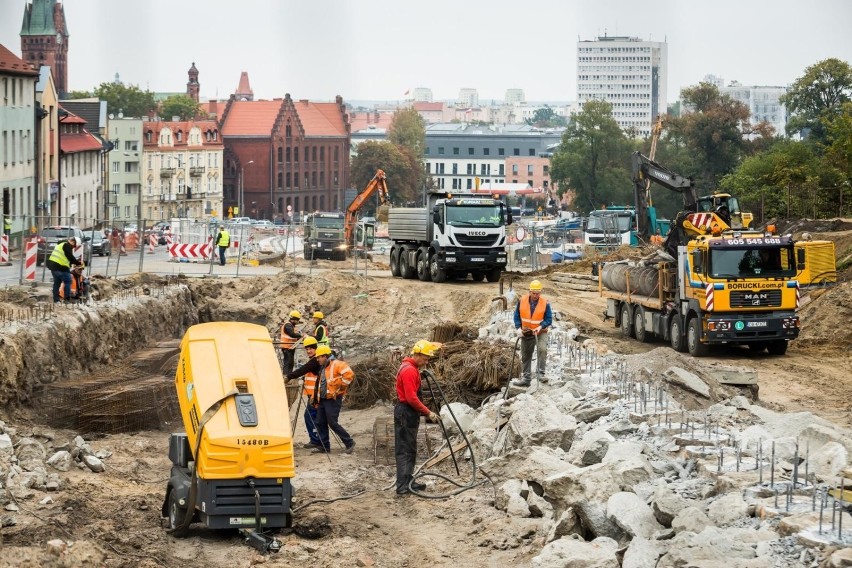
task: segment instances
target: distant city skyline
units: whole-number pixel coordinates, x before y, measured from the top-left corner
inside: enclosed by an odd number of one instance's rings
[[[604,35],[668,42],[668,103],[678,100],[681,88],[698,83],[708,74],[747,85],[786,85],[800,77],[806,67],[831,56],[852,62],[852,42],[846,29],[852,18],[852,2],[837,0],[718,1],[711,6],[675,0],[649,0],[643,3],[615,0],[609,2],[541,0],[528,10],[506,0],[455,2],[435,0],[428,5],[429,19],[423,18],[422,9],[386,0],[332,1],[319,3],[267,0],[247,0],[235,11],[231,2],[220,0],[169,2],[162,0],[97,2],[93,0],[68,0],[63,4],[69,31],[68,77],[70,90],[90,90],[119,74],[123,82],[156,92],[183,92],[192,62],[199,68],[202,99],[226,99],[237,87],[241,72],[247,71],[256,99],[278,98],[289,92],[295,99],[331,100],[338,94],[348,101],[402,101],[415,87],[430,87],[435,101],[455,100],[463,88],[476,88],[481,102],[502,101],[508,89],[523,89],[527,102],[577,100],[576,42]],[[25,2],[5,1],[0,8],[0,43],[20,56],[20,28]]]

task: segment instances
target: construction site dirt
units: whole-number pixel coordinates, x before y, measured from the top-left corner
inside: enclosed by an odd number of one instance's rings
[[[547,522],[540,516],[515,516],[496,508],[497,487],[486,482],[447,500],[395,494],[393,459],[375,428],[393,414],[391,400],[342,411],[341,422],[358,443],[353,453],[316,454],[301,448],[308,439],[300,415],[296,421],[296,508],[293,530],[280,531],[281,552],[264,555],[244,545],[236,532],[193,528],[187,538],[176,539],[165,529],[161,509],[169,473],[168,433],[183,429],[169,399],[180,333],[195,322],[242,321],[265,325],[273,337],[290,310],[324,311],[339,355],[355,366],[392,352],[399,353],[450,322],[469,332],[492,325],[502,308],[499,284],[468,281],[439,284],[381,276],[355,275],[331,261],[318,261],[312,273],[238,279],[159,279],[142,275],[120,280],[93,279],[97,300],[93,306],[40,311],[32,294],[14,288],[0,292],[0,309],[4,314],[0,355],[0,434],[11,440],[7,449],[0,438],[0,544],[0,566],[249,566],[263,563],[272,566],[484,566],[531,565],[547,542]],[[642,343],[621,337],[621,330],[602,317],[606,304],[594,289],[579,289],[554,277],[560,273],[591,273],[591,261],[549,268],[537,275],[561,322],[572,322],[578,346],[591,339],[597,355],[620,356],[638,375],[677,366],[701,375],[723,366],[756,372],[758,388],[712,385],[709,399],[674,389],[681,407],[698,411],[741,394],[753,404],[781,413],[810,412],[843,430],[852,428],[852,287],[848,255],[852,254],[852,230],[814,232],[814,238],[833,238],[839,255],[846,253],[837,285],[811,293],[800,312],[802,331],[783,357],[736,347],[713,349],[709,357],[697,359],[673,351],[663,342]],[[49,491],[41,479],[26,487],[13,481],[23,458],[12,459],[24,438],[37,441],[46,457],[60,450],[97,456],[104,469],[100,472],[73,462],[65,470],[47,467],[44,476],[57,482]],[[532,274],[507,274],[500,285],[510,301],[525,291]],[[434,467],[466,484],[471,474],[470,462],[460,457],[458,474],[449,459]],[[432,449],[442,445],[440,428],[427,426]],[[116,403],[129,411],[123,421],[108,418]],[[782,566],[807,566],[834,551],[823,546],[822,557]],[[84,394],[101,389],[101,407]],[[144,392],[145,401],[126,398]],[[428,456],[423,442],[420,462]],[[387,268],[376,261],[370,269]],[[156,321],[172,316],[174,323]],[[439,483],[429,479],[430,491]]]

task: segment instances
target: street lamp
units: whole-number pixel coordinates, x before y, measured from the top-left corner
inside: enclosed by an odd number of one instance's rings
[[[238,198],[238,202],[239,216],[245,216],[243,212],[244,190],[244,166],[241,166],[240,184]],[[251,160],[245,164],[246,166],[255,163]]]

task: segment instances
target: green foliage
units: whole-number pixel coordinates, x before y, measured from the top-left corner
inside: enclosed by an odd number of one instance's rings
[[[180,120],[191,120],[199,117],[201,113],[200,106],[194,99],[186,95],[176,95],[166,98],[161,104],[159,114],[164,120],[171,120],[175,116],[180,117]]]
[[[73,91],[66,94],[68,99],[79,99],[90,98],[94,97],[93,93],[86,91]]]
[[[149,91],[142,91],[137,85],[126,86],[122,83],[103,83],[94,90],[93,95],[107,102],[107,112],[115,114],[122,113],[126,117],[142,117],[156,109],[153,93]]]
[[[395,145],[404,147],[409,149],[412,154],[418,158],[422,158],[425,146],[425,121],[415,109],[411,108],[395,111],[391,124],[388,130],[388,140]]]
[[[834,58],[829,58],[806,68],[803,76],[795,80],[788,93],[781,98],[791,116],[786,128],[790,134],[799,133],[806,129],[810,129],[811,135],[818,142],[824,142],[827,124],[840,112],[843,105],[849,102],[852,95],[852,68],[847,62]]]
[[[612,117],[612,105],[604,101],[590,101],[568,126],[564,134],[559,148],[551,159],[551,176],[554,184],[558,184],[560,195],[570,188],[575,192],[575,210],[584,211],[598,208],[604,204],[628,204],[633,202],[633,196],[629,162],[631,150],[631,144]]]
[[[391,203],[400,204],[417,200],[421,194],[422,182],[422,167],[419,162],[408,149],[386,141],[365,141],[358,145],[357,149],[358,153],[352,160],[351,167],[351,176],[352,184],[357,188],[365,188],[378,169],[384,170],[387,176],[388,189]]]
[[[567,126],[567,120],[563,117],[557,115],[553,109],[546,105],[542,108],[538,108],[535,112],[532,118],[524,120],[527,124],[541,128],[545,128],[562,127]]]

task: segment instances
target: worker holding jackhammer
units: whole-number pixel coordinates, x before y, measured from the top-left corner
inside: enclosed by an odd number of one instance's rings
[[[413,347],[409,356],[404,358],[396,376],[396,385],[397,401],[394,408],[394,428],[396,471],[396,492],[400,495],[409,494],[411,490],[422,491],[427,487],[423,484],[412,481],[417,451],[417,438],[421,414],[432,422],[438,422],[439,416],[427,408],[421,400],[422,396],[420,369],[425,366],[443,344],[420,340]]]
[[[547,349],[547,332],[552,324],[552,312],[549,302],[541,295],[542,285],[539,280],[533,280],[530,284],[528,294],[522,297],[516,307],[514,315],[514,323],[518,334],[521,338],[521,351],[522,377],[518,380],[513,381],[513,385],[523,387],[531,386],[531,377],[532,355],[535,350],[537,362],[537,372],[536,377],[539,384],[547,383],[545,372]]]
[[[301,312],[294,310],[289,313],[289,320],[281,325],[280,334],[280,347],[282,351],[282,370],[284,375],[288,375],[293,371],[295,360],[295,348],[300,338],[302,338],[302,334],[296,330],[296,326],[301,319]]]
[[[317,432],[320,439],[320,447],[313,449],[314,453],[330,453],[331,449],[329,434],[329,430],[333,431],[344,445],[346,454],[351,454],[355,446],[355,442],[345,429],[339,424],[339,417],[345,395],[355,376],[349,365],[341,359],[331,359],[331,350],[328,345],[318,345],[316,352],[316,358],[321,367],[318,374],[316,387],[311,402],[317,407],[316,424]]]
[[[309,401],[306,407],[304,415],[304,421],[310,441],[302,446],[306,449],[323,448],[316,428],[317,408],[311,402],[315,392],[316,382],[321,366],[316,357],[317,343],[316,339],[312,337],[307,337],[303,340],[303,344],[309,359],[305,364],[287,374],[286,378],[287,382],[297,379],[304,376],[303,392]]]

